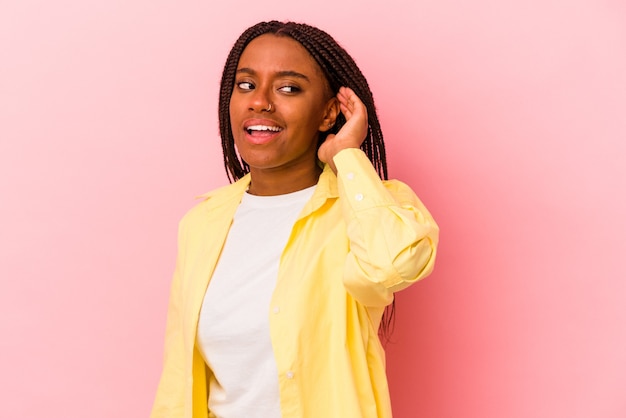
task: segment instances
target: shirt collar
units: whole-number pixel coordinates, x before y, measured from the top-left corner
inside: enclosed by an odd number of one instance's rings
[[[301,217],[307,216],[321,207],[325,204],[327,200],[336,199],[338,196],[337,177],[336,176],[328,164],[325,164],[312,197],[307,203],[303,209]]]
[[[210,200],[211,204],[211,207],[216,207],[226,203],[231,202],[235,199],[239,202],[241,198],[250,185],[251,179],[250,174],[248,173],[237,181],[228,185],[221,187],[196,197],[197,199],[201,199],[206,202]]]
[[[302,215],[305,216],[320,208],[328,199],[334,199],[338,197],[337,177],[328,164],[325,164],[312,197],[303,209]],[[245,176],[233,183],[198,196],[196,197],[205,201],[211,200],[211,207],[215,207],[228,202],[232,202],[233,199],[241,200],[241,198],[250,185],[251,179],[249,172]]]

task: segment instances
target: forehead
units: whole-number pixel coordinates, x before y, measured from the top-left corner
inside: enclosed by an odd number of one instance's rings
[[[297,41],[287,36],[278,36],[271,34],[264,34],[252,40],[245,48],[239,60],[238,68],[250,68],[257,72],[262,72],[297,71],[309,76],[316,76],[325,79],[326,78],[318,64],[305,48]]]

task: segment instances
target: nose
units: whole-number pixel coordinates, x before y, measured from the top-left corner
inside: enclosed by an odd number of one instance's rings
[[[270,96],[264,89],[258,88],[254,90],[251,96],[251,99],[249,103],[249,110],[256,112],[271,112],[274,108],[270,100]]]

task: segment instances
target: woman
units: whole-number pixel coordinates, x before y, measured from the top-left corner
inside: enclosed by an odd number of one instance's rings
[[[386,329],[394,293],[428,275],[433,268],[439,231],[431,216],[408,186],[398,181],[384,181],[386,166],[382,136],[368,84],[351,57],[325,32],[305,24],[262,22],[244,31],[231,50],[222,77],[219,112],[225,167],[233,183],[210,193],[182,219],[179,231],[179,253],[172,288],[167,324],[164,368],[151,417],[360,417],[391,417],[391,409],[385,373],[384,353],[377,332]]]

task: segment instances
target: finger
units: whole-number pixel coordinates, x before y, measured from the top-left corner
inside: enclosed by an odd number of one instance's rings
[[[341,109],[344,115],[348,116],[347,112],[348,113],[352,114],[360,104],[358,97],[352,90],[346,87],[341,87],[337,94],[337,98]]]
[[[360,99],[356,93],[350,88],[345,86],[340,88],[338,93],[345,102],[346,103],[352,106],[357,106],[362,103]]]
[[[342,113],[346,118],[346,120],[350,119],[353,115],[353,113],[351,109],[350,109],[346,106],[340,103],[340,109]]]
[[[347,87],[341,87],[337,95],[337,98],[340,105],[340,109],[344,115],[348,119],[355,115],[363,115],[366,119],[367,115],[367,109],[365,105],[358,96],[353,90]]]
[[[348,106],[349,102],[349,99],[347,94],[345,94],[344,89],[346,89],[342,87],[337,94],[337,98],[340,104],[345,105],[343,106]]]

